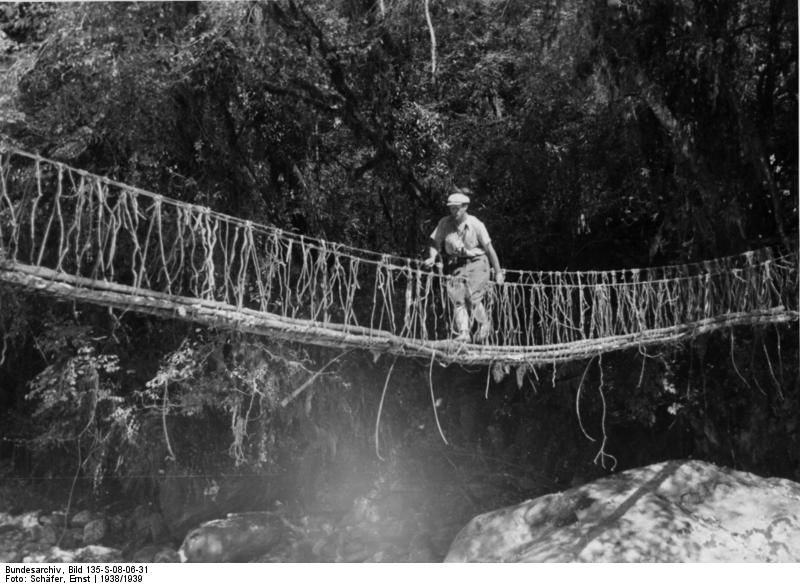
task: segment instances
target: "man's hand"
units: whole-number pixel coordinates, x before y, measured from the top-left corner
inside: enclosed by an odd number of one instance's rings
[[[423,263],[424,266],[429,268],[433,266],[435,261],[435,257],[431,256],[424,260]]]
[[[496,282],[501,285],[504,284],[505,280],[505,275],[503,270],[502,269],[498,271],[496,271],[495,278]]]

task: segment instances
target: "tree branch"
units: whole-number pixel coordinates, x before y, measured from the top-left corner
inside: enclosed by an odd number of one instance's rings
[[[430,11],[430,0],[425,0],[424,7],[425,15],[430,37],[431,47],[430,51],[431,53],[431,73],[434,83],[436,82],[437,66],[437,46],[435,30],[432,21]]]
[[[285,10],[276,2],[271,2],[264,6],[265,14],[299,44],[311,50],[315,47],[321,60],[326,66],[330,83],[340,97],[341,108],[336,110],[355,135],[367,139],[376,151],[376,157],[388,159],[394,163],[398,171],[405,191],[422,206],[430,208],[432,203],[426,200],[422,195],[425,190],[412,169],[405,164],[395,146],[387,137],[383,130],[368,123],[360,113],[360,101],[352,87],[347,83],[346,68],[339,58],[337,48],[328,41],[324,33],[314,20],[293,0],[289,0]],[[295,83],[302,84],[307,91],[312,84],[306,81],[294,80]],[[325,111],[331,111],[331,107],[326,104]],[[318,99],[308,102],[317,105]]]
[[[337,107],[317,97],[311,96],[304,92],[299,91],[295,89],[283,86],[279,86],[268,82],[262,82],[261,85],[270,93],[275,95],[291,97],[299,100],[321,110],[330,113],[337,113]]]
[[[281,407],[285,407],[304,391],[324,372],[334,363],[338,361],[347,354],[351,350],[346,350],[330,360],[319,370],[315,372],[299,387],[289,396],[283,399],[280,403]]]

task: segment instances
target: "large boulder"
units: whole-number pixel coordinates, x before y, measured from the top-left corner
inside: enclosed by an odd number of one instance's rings
[[[105,518],[97,518],[86,523],[83,529],[83,540],[84,544],[96,544],[101,542],[106,537],[108,530],[108,524]]]
[[[181,562],[248,562],[266,554],[281,541],[284,531],[284,523],[277,514],[265,512],[251,512],[253,513],[231,514],[226,518],[207,522],[187,534],[178,552]]]
[[[800,562],[800,484],[786,479],[765,478],[699,461],[670,461],[620,473],[568,491],[546,495],[520,504],[480,515],[468,523],[455,538],[444,561],[453,562],[727,562]]]

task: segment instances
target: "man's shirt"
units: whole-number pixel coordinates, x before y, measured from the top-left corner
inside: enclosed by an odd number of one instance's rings
[[[473,256],[484,254],[487,247],[492,241],[483,222],[468,213],[461,227],[457,225],[453,217],[448,215],[442,218],[434,231],[430,236],[440,251],[443,247],[446,254],[459,257],[465,256],[467,251]]]

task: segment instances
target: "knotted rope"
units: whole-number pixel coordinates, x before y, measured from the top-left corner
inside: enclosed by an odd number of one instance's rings
[[[360,347],[382,352],[465,363],[548,363],[583,358],[622,348],[668,342],[734,325],[797,320],[797,255],[765,249],[689,265],[610,271],[568,272],[507,271],[507,283],[490,287],[485,302],[492,321],[492,333],[483,344],[456,344],[449,341],[452,313],[445,293],[447,276],[425,269],[418,260],[379,253],[283,231],[135,188],[48,159],[8,148],[0,154],[0,276],[2,280],[70,298],[326,346]]]

